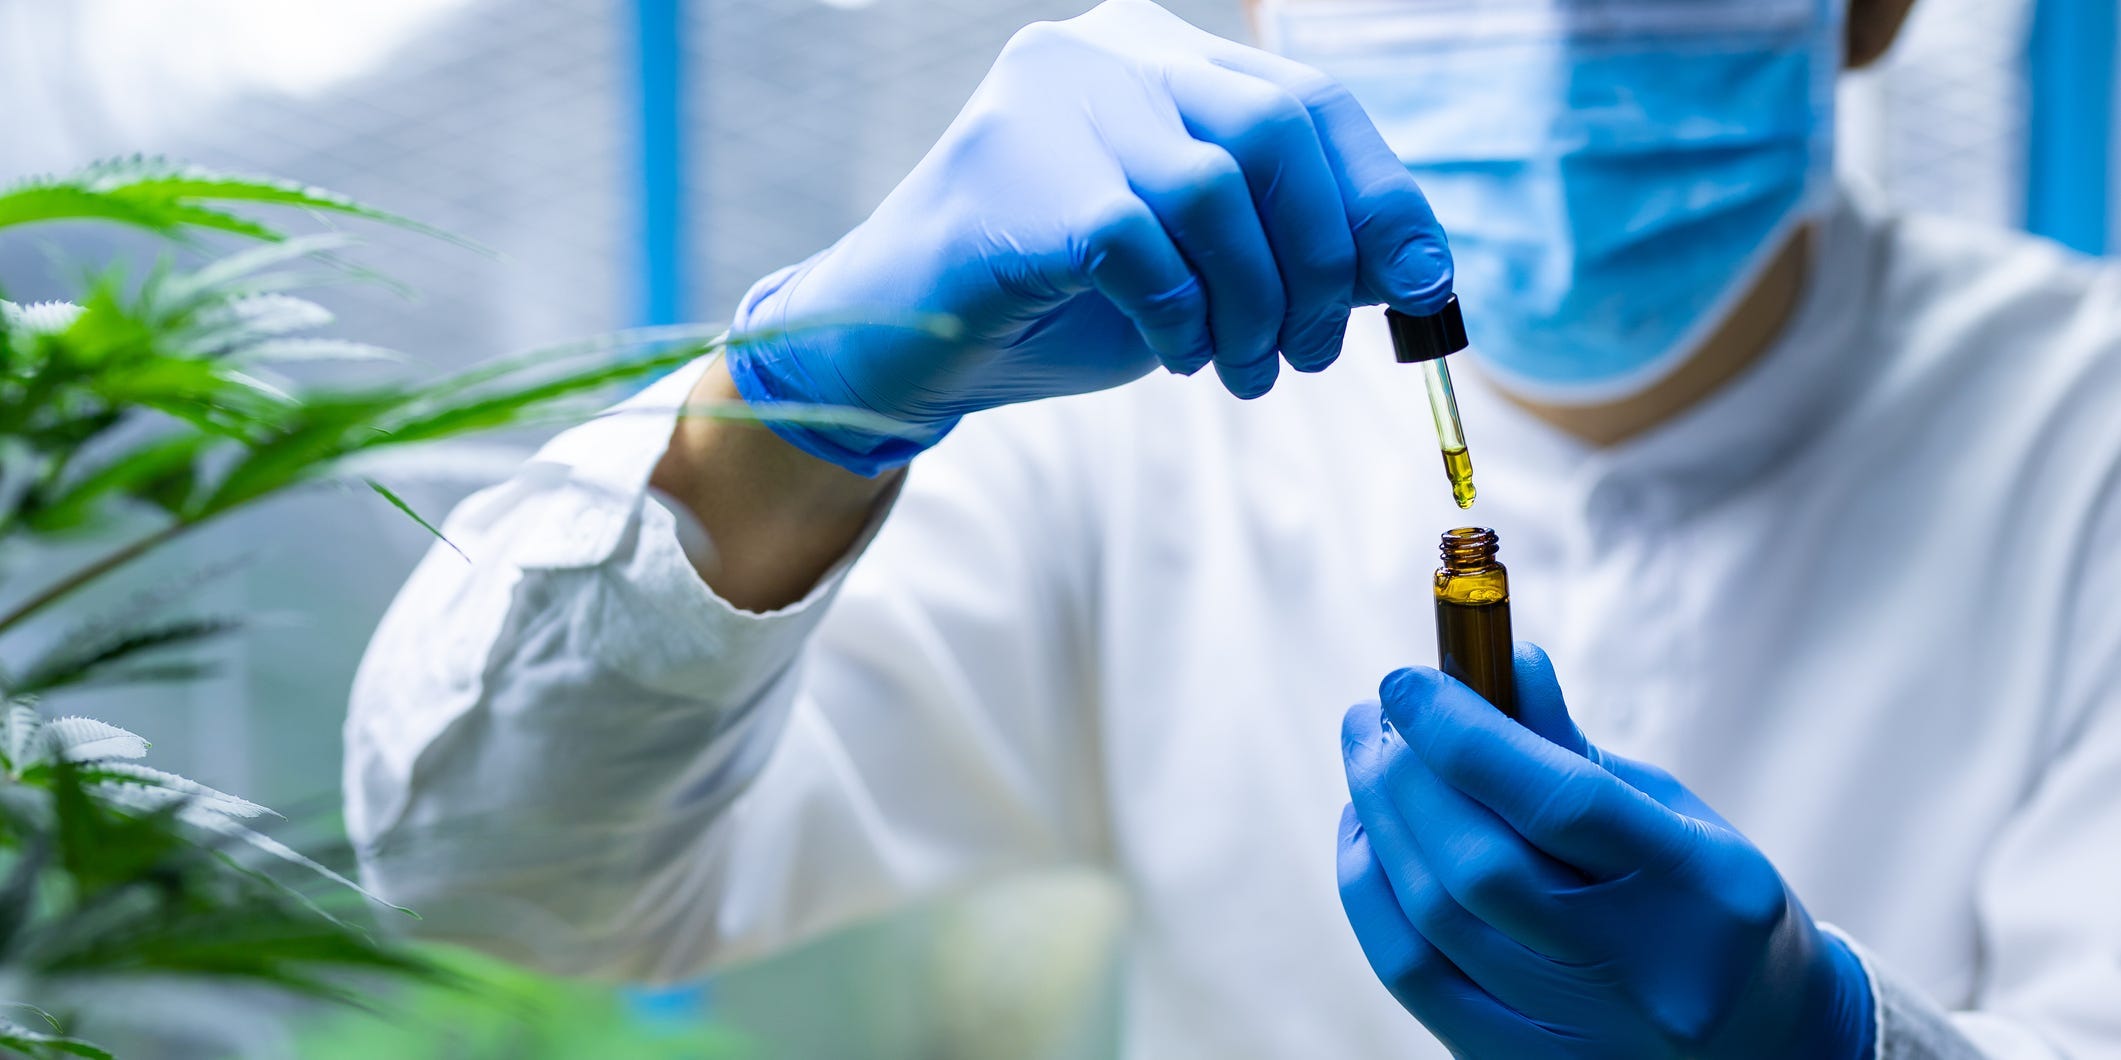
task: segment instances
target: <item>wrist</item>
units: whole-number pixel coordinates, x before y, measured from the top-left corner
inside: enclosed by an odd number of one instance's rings
[[[854,322],[792,308],[802,284],[829,251],[763,279],[743,299],[733,320],[725,362],[735,395],[758,412],[765,427],[787,444],[815,458],[871,479],[904,465],[937,442],[955,426],[957,417],[934,422],[910,421],[878,409],[850,387],[839,367],[843,359],[860,356],[864,329]]]
[[[669,446],[653,477],[653,484],[699,515],[704,508],[727,508],[741,503],[748,522],[794,526],[864,521],[890,482],[889,476],[861,476],[792,447],[776,433],[746,419],[695,415],[680,417],[673,430]],[[704,409],[727,408],[743,400],[732,379],[726,358],[710,366],[687,397],[687,405]],[[770,488],[750,488],[731,495],[723,468],[744,468],[746,482],[770,484]]]
[[[861,536],[897,479],[893,474],[869,479],[801,452],[752,421],[700,415],[679,418],[671,434],[670,445],[651,476],[651,485],[684,508],[703,533],[707,547],[692,558],[707,586],[734,607],[757,613],[771,612],[800,600]],[[723,363],[712,364],[688,398],[688,405],[728,406],[738,397]]]

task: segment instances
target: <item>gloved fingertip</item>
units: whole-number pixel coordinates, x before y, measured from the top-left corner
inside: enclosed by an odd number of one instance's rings
[[[1180,375],[1189,377],[1196,374],[1213,361],[1213,347],[1204,343],[1190,352],[1174,360],[1172,370]]]
[[[1361,824],[1352,801],[1344,804],[1340,816],[1338,830],[1339,841],[1344,847],[1361,835]]]
[[[1513,667],[1520,686],[1529,681],[1559,688],[1555,677],[1551,658],[1540,645],[1528,641],[1516,641],[1513,646]]]
[[[1341,736],[1344,757],[1354,751],[1367,749],[1377,743],[1383,732],[1381,707],[1376,701],[1364,701],[1351,706],[1344,714]]]
[[[1335,363],[1343,351],[1345,337],[1346,317],[1344,313],[1335,318],[1317,321],[1289,339],[1283,346],[1285,358],[1294,370],[1306,373],[1320,372]]]
[[[1455,277],[1451,254],[1440,232],[1419,234],[1406,240],[1397,248],[1387,269],[1382,294],[1392,308],[1411,315],[1422,316],[1440,311],[1453,293]]]
[[[1380,698],[1388,719],[1403,710],[1410,710],[1435,695],[1438,684],[1446,678],[1441,672],[1426,666],[1400,668],[1384,678],[1379,687]]]
[[[1587,754],[1588,742],[1570,716],[1550,659],[1541,647],[1529,642],[1518,642],[1515,646],[1513,665],[1518,698],[1519,720],[1526,728],[1550,742],[1581,755]]]
[[[1337,345],[1321,352],[1315,352],[1300,358],[1293,356],[1288,358],[1290,366],[1295,371],[1305,374],[1316,374],[1324,371],[1337,362],[1342,351]]]
[[[1278,374],[1276,360],[1271,353],[1254,363],[1235,367],[1222,360],[1215,361],[1218,374],[1225,387],[1234,395],[1243,400],[1253,400],[1266,394],[1272,389]]]

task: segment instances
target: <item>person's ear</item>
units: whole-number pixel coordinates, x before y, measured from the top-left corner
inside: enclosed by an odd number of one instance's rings
[[[1850,0],[1845,26],[1846,54],[1845,68],[1853,70],[1867,67],[1883,56],[1900,34],[1914,0]]]

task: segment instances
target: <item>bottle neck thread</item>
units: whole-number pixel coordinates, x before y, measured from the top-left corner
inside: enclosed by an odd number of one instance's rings
[[[1499,537],[1492,529],[1469,527],[1452,530],[1443,535],[1440,550],[1445,570],[1454,573],[1473,573],[1496,567],[1499,548]]]

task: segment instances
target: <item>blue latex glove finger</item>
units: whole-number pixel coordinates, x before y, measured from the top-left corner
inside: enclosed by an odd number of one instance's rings
[[[1255,210],[1244,172],[1228,153],[1216,145],[1189,139],[1174,147],[1169,129],[1160,138],[1138,137],[1116,129],[1107,135],[1136,193],[1153,210],[1205,288],[1214,364],[1225,387],[1241,398],[1256,398],[1271,388],[1277,375],[1276,339],[1285,303],[1274,256]],[[1182,125],[1174,110],[1171,124]]]
[[[1551,660],[1539,646],[1522,641],[1515,646],[1514,670],[1519,700],[1518,721],[1538,735],[1593,762],[1675,812],[1739,834],[1738,830],[1664,769],[1607,752],[1590,744],[1567,710]]]
[[[1338,861],[1339,890],[1344,910],[1370,967],[1394,998],[1456,1055],[1477,1055],[1479,1046],[1496,1042],[1530,1043],[1516,1015],[1474,983],[1408,922],[1352,805],[1343,809],[1339,830]]]
[[[1194,137],[1221,146],[1241,165],[1272,250],[1287,303],[1276,343],[1291,366],[1306,373],[1322,370],[1338,358],[1355,285],[1356,250],[1341,205],[1339,189],[1307,110],[1299,100],[1271,82],[1217,66],[1185,67],[1173,71],[1168,84]]]
[[[1518,702],[1518,723],[1547,741],[1588,759],[1594,750],[1568,711],[1551,661],[1543,649],[1532,643],[1519,641],[1514,645],[1513,664]]]
[[[1422,315],[1438,311],[1451,292],[1451,259],[1445,237],[1423,192],[1355,99],[1337,81],[1312,68],[1272,53],[1246,49],[1216,58],[1223,65],[1272,81],[1304,103],[1340,189],[1346,225],[1353,235],[1358,255],[1356,304],[1384,303],[1409,314]]]
[[[1536,850],[1491,811],[1438,779],[1382,722],[1377,704],[1358,704],[1344,717],[1342,749],[1352,802],[1388,865],[1394,885],[1411,886],[1407,871],[1431,878],[1452,903],[1449,910],[1429,908],[1434,902],[1409,892],[1402,895],[1406,915],[1476,980],[1501,996],[1496,975],[1483,976],[1476,954],[1457,949],[1429,930],[1462,916],[1493,927],[1513,940],[1512,946],[1564,961],[1596,960],[1597,946],[1580,931],[1581,906],[1569,901],[1587,885],[1583,876]],[[1452,934],[1461,946],[1470,944],[1470,937],[1462,929]]]
[[[1446,783],[1490,809],[1536,848],[1596,880],[1620,877],[1646,868],[1661,869],[1683,862],[1693,850],[1700,824],[1673,812],[1584,757],[1549,742],[1500,713],[1465,686],[1434,669],[1419,667],[1396,671],[1380,687],[1385,712],[1409,747]]]
[[[1143,342],[1159,362],[1176,373],[1190,374],[1206,364],[1213,354],[1206,290],[1152,208],[1131,193],[1115,198],[1106,215],[1088,224],[1089,234],[1063,272],[1065,290],[1093,289],[1134,324]]]

